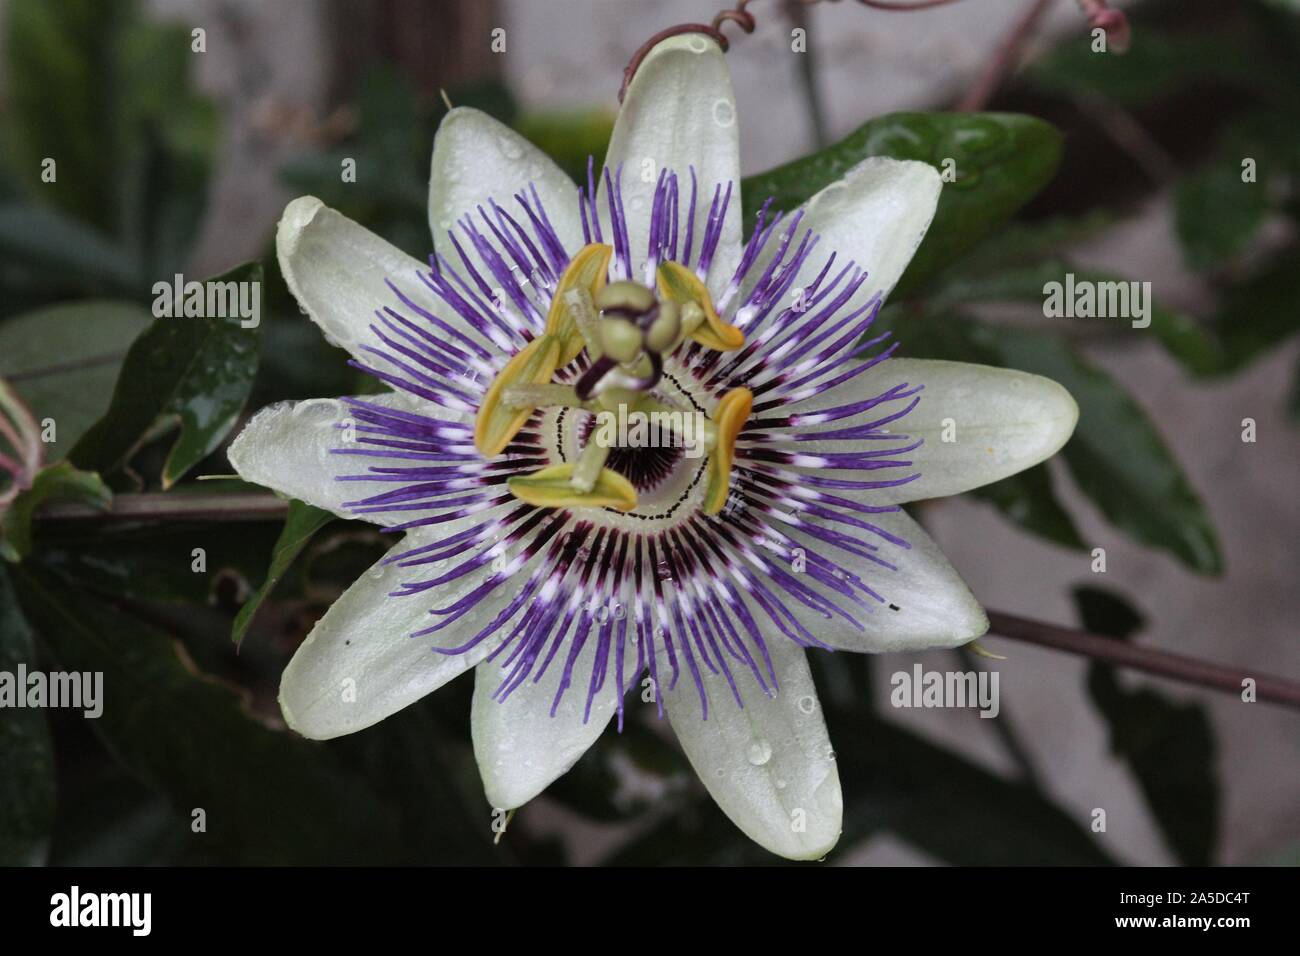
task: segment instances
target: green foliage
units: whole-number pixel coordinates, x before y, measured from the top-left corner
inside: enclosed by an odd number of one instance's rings
[[[946,182],[930,229],[895,290],[894,299],[911,296],[927,278],[1017,211],[1052,178],[1061,157],[1061,136],[1050,124],[1033,117],[1007,114],[894,113],[868,121],[844,139],[815,154],[743,180],[744,221],[749,229],[759,206],[771,196],[774,210],[792,210],[867,157],[880,156],[925,162],[956,177],[954,182]]]
[[[906,313],[896,306],[882,315],[882,324],[895,329],[911,356],[973,362],[1023,370],[1046,376],[1063,385],[1079,404],[1080,416],[1075,433],[1061,453],[1076,483],[1115,526],[1142,544],[1167,550],[1193,571],[1208,574],[1221,573],[1222,561],[1211,521],[1179,465],[1140,406],[1110,376],[1084,361],[1061,335],[983,323],[956,312]],[[1040,481],[1032,498],[1007,514],[1056,515],[1060,507],[1042,495],[1046,485]],[[1059,514],[1055,522],[1024,524],[1027,529],[1061,541]],[[1021,489],[997,489],[1005,497]]]
[[[176,428],[180,431],[162,468],[161,483],[166,489],[215,449],[232,427],[249,394],[258,363],[260,327],[244,328],[239,317],[161,317],[133,343],[126,357],[107,413],[84,435],[70,454],[76,464],[108,474],[121,469],[145,441]],[[256,295],[261,296],[262,273],[260,264],[247,264],[205,283],[256,283]]]
[[[78,470],[65,461],[43,468],[36,474],[30,487],[19,494],[0,515],[0,557],[16,562],[28,556],[32,549],[32,520],[35,513],[42,505],[57,502],[72,502],[103,510],[110,506],[113,496],[97,473]]]
[[[5,35],[9,108],[2,133],[15,179],[24,185],[0,202],[0,249],[14,249],[29,271],[27,282],[50,291],[141,292],[158,276],[168,276],[183,265],[206,207],[208,178],[218,135],[216,106],[193,92],[189,82],[192,59],[188,26],[155,24],[139,18],[133,0],[72,0],[66,3],[17,0],[8,5]],[[47,159],[55,161],[53,182],[44,177]]]
[[[0,775],[0,866],[21,866],[40,865],[45,862],[54,821],[56,788],[53,745],[44,710],[18,709],[6,706],[4,719],[0,721],[0,765],[5,769]],[[4,567],[0,564],[0,672],[15,680],[20,664],[30,671],[37,668],[34,643]],[[26,694],[26,687],[15,687],[16,694]]]
[[[51,306],[17,316],[0,324],[0,377],[12,383],[38,423],[48,418],[55,422],[54,440],[45,446],[47,460],[60,460],[102,415],[109,403],[122,362],[133,340],[153,320],[147,310],[125,303],[90,301]]]
[[[1087,683],[1089,693],[1110,730],[1110,750],[1131,769],[1167,841],[1181,862],[1192,867],[1211,865],[1218,834],[1220,791],[1215,771],[1217,751],[1210,717],[1203,705],[1170,701],[1164,694],[1146,687],[1128,689],[1110,666],[1093,661],[1089,668]],[[1097,588],[1077,588],[1073,594],[1085,629],[1127,641],[1145,625],[1142,616],[1118,594]]]
[[[317,531],[335,517],[329,512],[293,499],[282,531],[273,548],[270,568],[263,583],[244,605],[235,618],[231,638],[237,646],[241,643],[257,610]]]

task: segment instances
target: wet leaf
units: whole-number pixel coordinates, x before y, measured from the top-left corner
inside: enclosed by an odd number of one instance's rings
[[[107,413],[79,441],[69,457],[80,466],[109,474],[122,468],[143,443],[164,433],[180,430],[162,468],[161,483],[166,489],[218,446],[234,423],[249,394],[257,367],[261,328],[243,328],[240,318],[194,317],[184,316],[160,318],[132,345],[124,363]],[[203,285],[236,283],[261,296],[262,267],[254,262],[208,281]]]
[[[752,225],[757,208],[771,195],[774,209],[791,210],[870,155],[924,161],[956,178],[944,186],[933,223],[891,297],[896,301],[914,293],[927,278],[1017,211],[1053,177],[1061,156],[1061,135],[1051,124],[1029,116],[995,113],[950,114],[940,113],[896,113],[873,119],[839,142],[815,154],[745,179],[742,185],[746,228]]]

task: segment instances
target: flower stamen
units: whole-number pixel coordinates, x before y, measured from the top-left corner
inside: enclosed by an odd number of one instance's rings
[[[731,473],[736,441],[752,410],[753,396],[748,388],[741,387],[730,391],[720,400],[714,415],[716,432],[709,462],[709,481],[702,506],[704,514],[715,515],[721,512],[725,505],[729,494]]]

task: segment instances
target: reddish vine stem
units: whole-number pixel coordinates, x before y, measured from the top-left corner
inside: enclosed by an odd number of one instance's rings
[[[1258,700],[1300,709],[1300,683],[1246,668],[1236,668],[1131,644],[1107,637],[992,610],[987,612],[993,634],[1217,690],[1239,694],[1245,677],[1255,680]],[[61,503],[48,506],[36,514],[40,523],[118,524],[154,521],[177,522],[283,520],[289,503],[271,494],[241,492],[232,494],[187,494],[165,493],[117,494],[110,509],[102,512],[77,504]]]
[[[660,31],[652,36],[635,51],[623,73],[618,99],[622,104],[628,85],[645,57],[653,47],[664,40],[674,36],[690,33],[704,34],[714,40],[725,53],[729,48],[729,40],[722,30],[724,23],[734,23],[746,34],[754,33],[757,24],[756,17],[747,9],[752,0],[736,0],[735,6],[724,10],[715,15],[709,24],[695,23],[678,24]],[[902,12],[926,9],[954,3],[959,0],[856,0],[862,5],[882,11]],[[811,6],[820,0],[796,0],[802,5]]]
[[[1232,667],[1129,643],[1114,638],[1028,619],[1003,612],[989,610],[990,632],[1005,638],[1022,641],[1184,682],[1239,695],[1244,691],[1243,680],[1254,680],[1257,700],[1300,709],[1300,683],[1246,668]]]

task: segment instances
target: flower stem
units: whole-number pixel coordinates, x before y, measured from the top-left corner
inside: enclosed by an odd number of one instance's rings
[[[1216,664],[1187,656],[1136,645],[1114,638],[1028,619],[1003,612],[989,610],[990,630],[994,634],[1165,677],[1238,695],[1242,693],[1244,679],[1255,681],[1255,693],[1258,700],[1300,709],[1300,683],[1249,669]]]
[[[67,502],[54,503],[41,509],[35,517],[42,522],[57,522],[74,521],[89,524],[114,524],[144,521],[184,522],[280,520],[287,514],[289,502],[274,495],[255,492],[222,494],[148,493],[115,495],[110,509],[100,511],[83,505]]]

